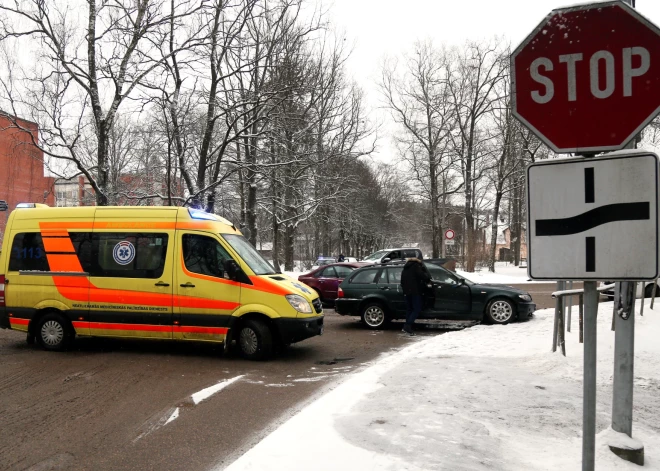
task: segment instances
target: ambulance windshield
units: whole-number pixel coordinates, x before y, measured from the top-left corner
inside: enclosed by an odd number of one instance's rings
[[[220,234],[240,256],[243,260],[252,270],[257,275],[269,275],[277,273],[270,263],[267,262],[262,256],[243,236],[230,234]]]

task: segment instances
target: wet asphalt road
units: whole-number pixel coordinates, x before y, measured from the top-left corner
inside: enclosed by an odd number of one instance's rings
[[[224,355],[220,346],[210,344],[96,339],[78,339],[72,351],[61,353],[46,352],[26,344],[24,333],[0,329],[0,428],[3,437],[0,449],[0,469],[9,471],[80,470],[108,471],[133,470],[203,471],[226,466],[302,407],[346,375],[385,354],[426,337],[442,334],[444,330],[420,327],[418,337],[412,338],[400,333],[400,323],[385,331],[368,331],[354,318],[342,317],[326,309],[325,335],[293,345],[270,362],[249,362],[232,355]],[[556,288],[554,284],[517,285],[530,292],[539,308],[555,306],[549,294]],[[196,404],[190,396],[220,381],[241,377],[220,392]],[[179,417],[166,424],[177,408]]]

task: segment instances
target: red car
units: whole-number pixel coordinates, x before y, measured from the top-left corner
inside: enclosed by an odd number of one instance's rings
[[[336,263],[320,267],[308,273],[299,276],[298,280],[306,284],[317,291],[323,304],[333,303],[337,296],[338,287],[345,277],[349,275],[354,270],[370,263],[353,262],[351,263]]]

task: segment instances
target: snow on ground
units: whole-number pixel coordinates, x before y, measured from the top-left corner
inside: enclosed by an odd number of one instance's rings
[[[573,333],[567,333],[567,358],[551,351],[553,310],[542,310],[531,321],[503,326],[477,326],[465,330],[424,338],[394,354],[385,355],[369,367],[346,377],[345,381],[295,415],[228,467],[225,471],[268,470],[485,470],[575,470],[581,467],[582,396],[582,345],[578,343],[577,318],[573,319]],[[660,470],[660,305],[652,312],[647,303],[643,317],[636,317],[634,415],[633,436],[645,445],[645,470]],[[612,303],[602,303],[598,315],[598,371],[596,468],[600,471],[641,469],[611,454],[603,438],[610,432],[614,334],[610,329],[612,317]]]
[[[511,263],[503,262],[496,262],[495,273],[489,272],[487,268],[482,268],[481,270],[471,273],[457,270],[458,274],[476,283],[514,284],[529,283],[537,283],[528,278],[526,264],[522,267],[517,267]]]

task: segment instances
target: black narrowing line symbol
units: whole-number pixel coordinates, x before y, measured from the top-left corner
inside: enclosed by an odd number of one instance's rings
[[[571,218],[536,220],[536,236],[555,236],[576,234],[610,222],[638,220],[650,220],[650,202],[637,202],[635,203],[619,203],[600,206]],[[585,203],[595,203],[594,167],[584,169],[585,185]],[[595,272],[595,237],[586,237],[586,272]]]

